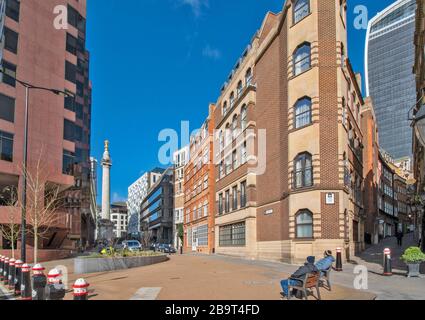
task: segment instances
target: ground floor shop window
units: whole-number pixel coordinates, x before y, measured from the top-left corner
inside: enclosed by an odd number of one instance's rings
[[[220,246],[224,247],[229,246],[245,246],[246,242],[246,229],[245,222],[234,224],[233,224],[220,227],[219,238],[219,242]]]

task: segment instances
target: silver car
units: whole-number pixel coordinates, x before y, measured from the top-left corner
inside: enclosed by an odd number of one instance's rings
[[[136,240],[125,240],[127,241],[123,241],[122,244],[123,249],[127,249],[133,252],[137,251],[141,251],[142,250],[142,246],[140,242]]]

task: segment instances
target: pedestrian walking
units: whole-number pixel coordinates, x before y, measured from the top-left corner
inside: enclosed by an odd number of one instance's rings
[[[403,240],[404,236],[404,233],[402,231],[398,231],[396,235],[397,241],[397,243],[399,247],[402,247]]]

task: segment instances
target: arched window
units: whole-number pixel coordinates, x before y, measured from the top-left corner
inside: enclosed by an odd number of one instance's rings
[[[225,133],[225,143],[226,147],[228,145],[232,142],[232,133],[229,122],[226,126]]]
[[[219,144],[220,152],[223,151],[224,147],[224,138],[223,133],[224,132],[220,131],[219,136]]]
[[[296,102],[295,107],[295,128],[301,128],[310,124],[311,124],[312,120],[312,103],[310,98],[306,97],[304,97]]]
[[[247,109],[246,105],[244,105],[241,110],[241,128],[243,132],[246,129],[247,125]]]
[[[227,113],[227,104],[226,100],[223,104],[223,115],[226,115]]]
[[[234,92],[232,92],[230,96],[230,109],[232,108],[234,104],[235,98]]]
[[[310,1],[308,0],[295,0],[293,6],[293,20],[294,24],[298,23],[300,21],[310,13]]]
[[[313,184],[313,177],[312,156],[308,153],[302,153],[296,157],[294,163],[295,163],[294,186],[295,190],[296,189],[307,187],[311,187]]]
[[[232,124],[232,137],[234,140],[237,136],[238,135],[237,124],[238,118],[237,120],[237,116],[236,113],[233,117]]]
[[[308,70],[311,66],[311,47],[309,43],[304,43],[295,50],[293,57],[293,73],[295,76],[304,72]]]
[[[246,86],[247,86],[251,85],[252,81],[252,77],[253,77],[252,73],[252,69],[250,68],[249,68],[246,73],[245,78]]]
[[[239,81],[238,84],[237,89],[237,93],[238,99],[241,95],[243,90],[243,85],[242,81]]]
[[[308,210],[301,210],[296,216],[296,238],[309,238],[309,239],[313,238],[313,214]]]

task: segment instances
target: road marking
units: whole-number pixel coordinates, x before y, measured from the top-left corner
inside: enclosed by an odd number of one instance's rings
[[[160,292],[162,288],[140,288],[130,300],[156,300],[156,299]]]

